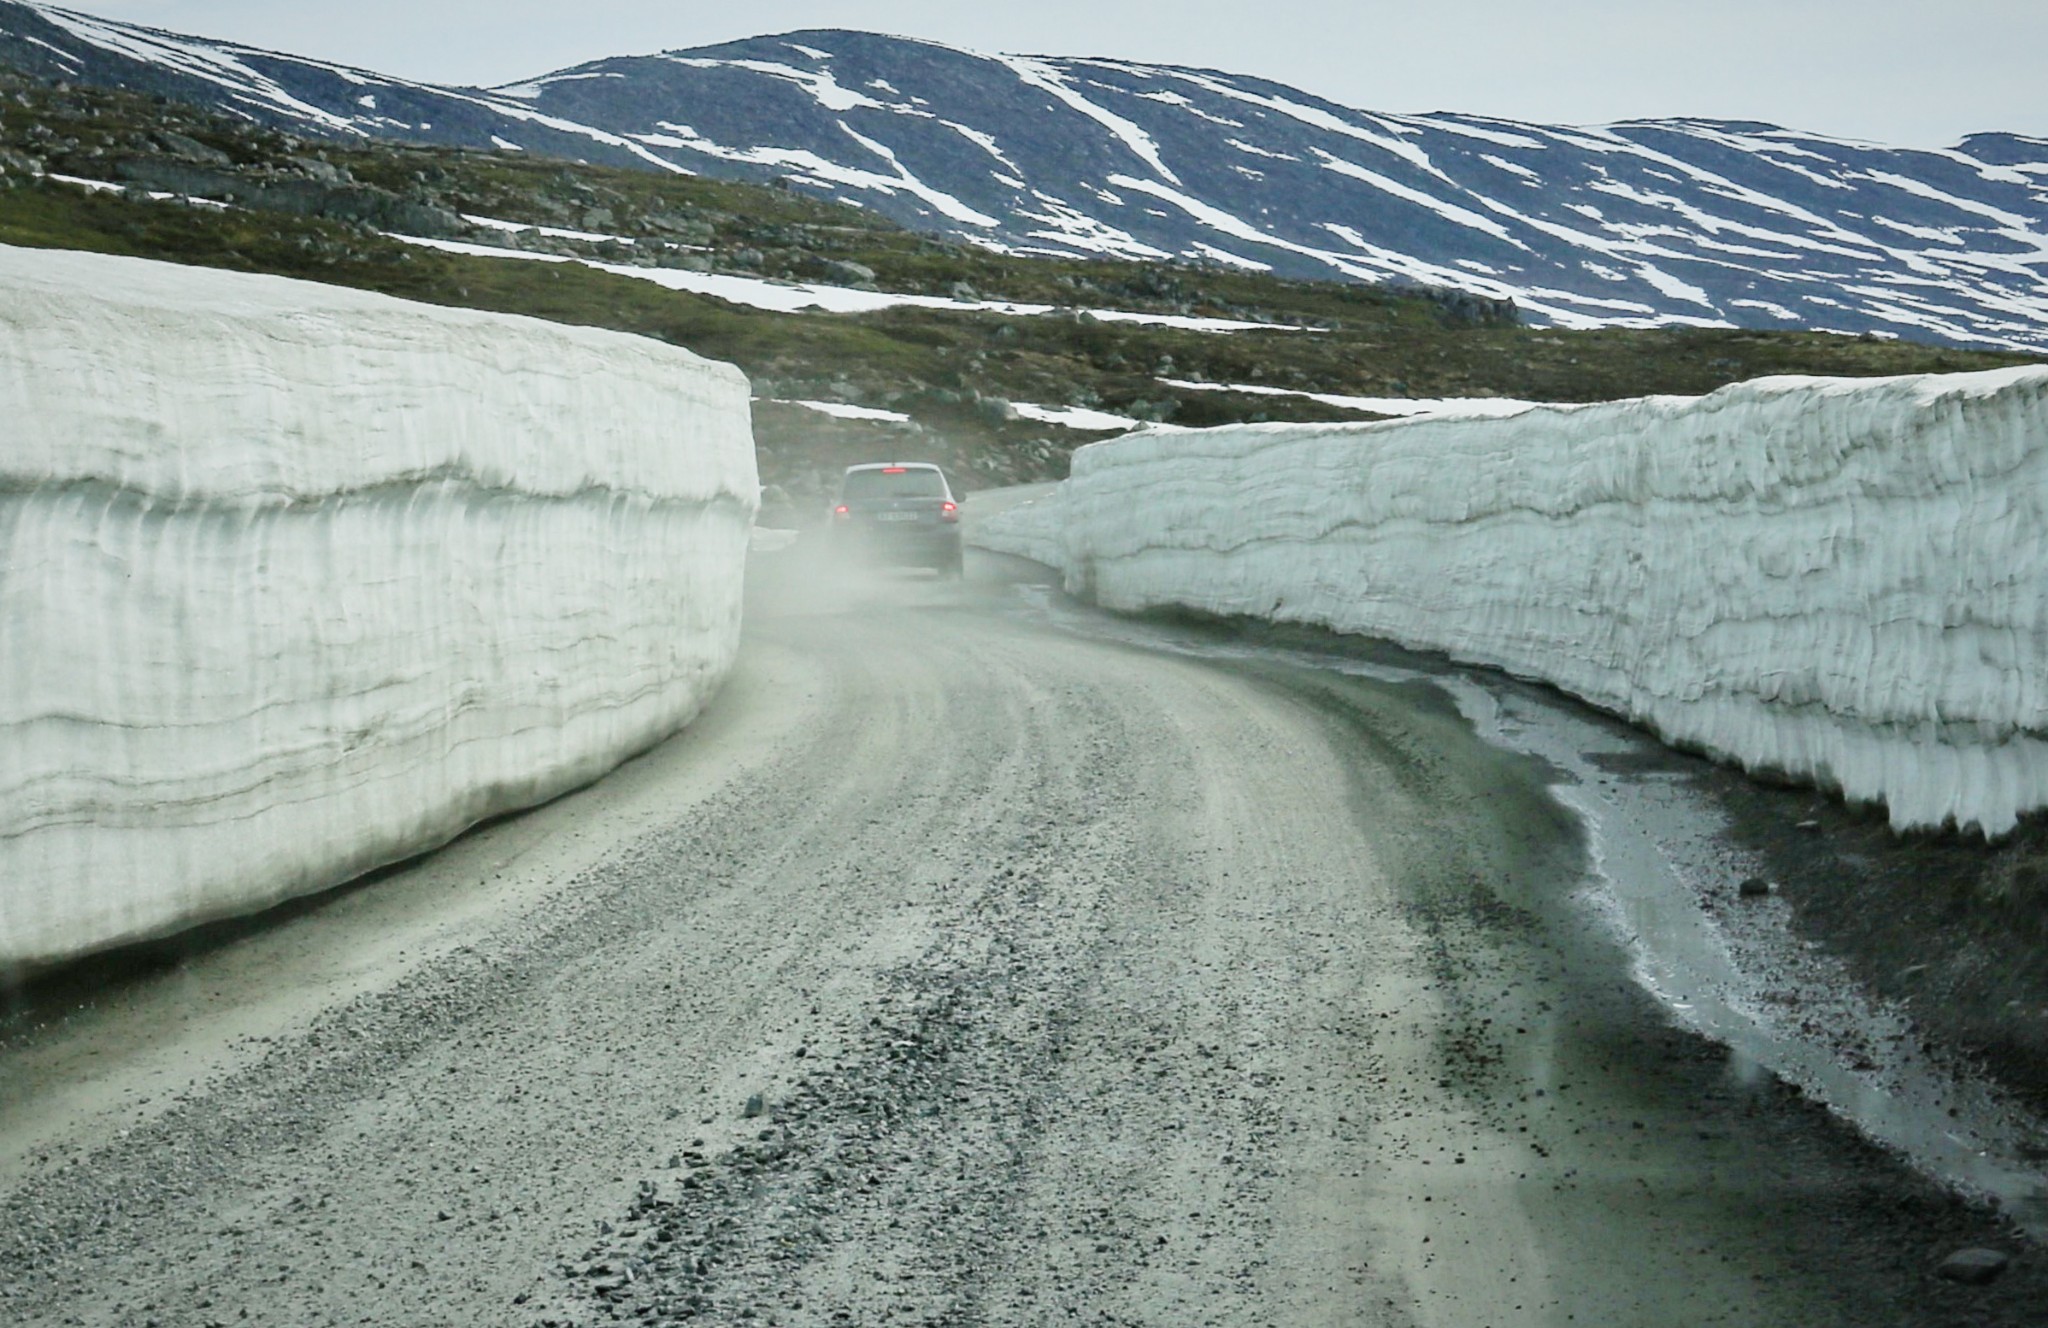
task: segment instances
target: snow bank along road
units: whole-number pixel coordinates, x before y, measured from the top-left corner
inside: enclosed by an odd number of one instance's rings
[[[794,554],[758,564],[737,668],[692,728],[593,786],[281,919],[145,965],[38,992],[0,1047],[0,1321],[38,1325],[585,1323],[932,1324],[2019,1324],[2043,1302],[2038,1255],[1981,1289],[1934,1280],[1938,1258],[2002,1232],[1866,1146],[1821,1110],[1664,1021],[1601,932],[1556,922],[1584,856],[1535,766],[1481,745],[1438,692],[1251,663],[1224,666],[1060,631],[979,555],[963,587],[912,578],[837,579]]]
[[[1532,409],[1505,420],[1436,419],[1357,425],[1155,430],[1083,449],[1058,497],[1014,510],[986,536],[991,546],[1063,567],[1069,586],[1121,611],[1171,605],[1378,636],[1546,681],[1684,744],[1887,806],[1895,828],[1953,825],[2004,835],[2022,814],[2048,805],[2048,503],[2048,370],[2032,367],[1987,373],[1874,380],[1762,379],[1704,396]]]
[[[263,907],[439,844],[480,819],[573,789],[679,728],[709,696],[737,649],[744,550],[757,492],[745,379],[738,371],[641,338],[404,302],[328,287],[98,256],[0,248],[0,855],[0,966],[51,960]]]

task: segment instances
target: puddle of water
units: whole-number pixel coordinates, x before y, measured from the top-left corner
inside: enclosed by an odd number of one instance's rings
[[[2000,1204],[2036,1237],[2048,1237],[2048,1181],[2038,1161],[2048,1154],[2048,1128],[1988,1086],[1928,1057],[1904,1011],[1866,998],[1839,963],[1795,938],[1786,905],[1776,898],[1736,902],[1735,883],[1764,869],[1727,843],[1723,816],[1670,775],[1611,776],[1600,759],[1657,750],[1654,740],[1601,723],[1505,675],[1453,667],[1427,672],[1324,653],[1207,640],[1157,624],[1121,619],[1077,606],[1043,586],[1017,589],[1034,614],[1077,634],[1202,658],[1271,661],[1396,683],[1426,682],[1447,692],[1483,742],[1540,759],[1560,773],[1551,791],[1585,826],[1589,852],[1588,880],[1572,904],[1607,927],[1629,955],[1633,977],[1685,1025],[1731,1048],[1734,1073],[1773,1074],[1799,1088],[1929,1174]]]

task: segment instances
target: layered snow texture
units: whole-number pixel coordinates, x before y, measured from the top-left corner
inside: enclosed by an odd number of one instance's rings
[[[526,320],[421,306],[333,288],[97,256],[0,248],[0,880],[0,965],[46,962],[266,906],[438,845],[483,818],[544,800],[590,780],[687,723],[728,669],[737,646],[744,554],[757,495],[746,380],[738,371],[647,340]]]
[[[1507,420],[1436,419],[1339,426],[1274,425],[1144,433],[1083,449],[1056,495],[992,519],[976,542],[1062,567],[1069,586],[1118,611],[1173,606],[1365,633],[1544,681],[1649,726],[1668,741],[1886,805],[1897,828],[1958,824],[1998,836],[2048,799],[2048,369],[1871,380],[1763,379],[1700,398],[1653,398],[1590,407],[1534,409]]]

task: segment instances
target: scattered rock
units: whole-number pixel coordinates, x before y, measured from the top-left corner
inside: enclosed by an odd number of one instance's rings
[[[168,130],[158,130],[152,136],[160,147],[173,156],[188,161],[218,167],[228,167],[233,165],[233,159],[226,153],[207,146],[185,135]]]
[[[841,284],[858,287],[865,285],[871,286],[877,279],[877,272],[867,265],[849,260],[825,260],[824,265],[830,279]]]
[[[1985,1285],[1997,1279],[2010,1265],[2010,1257],[2002,1252],[1986,1248],[1976,1247],[1957,1251],[1944,1260],[1937,1270],[1937,1275],[1945,1279],[1972,1286]]]
[[[755,1093],[748,1098],[743,1109],[743,1117],[747,1119],[754,1119],[763,1115],[766,1110],[765,1098],[761,1093]]]
[[[354,182],[350,173],[321,159],[303,156],[293,156],[288,160],[308,177],[321,183],[337,186]]]
[[[1767,897],[1773,893],[1772,884],[1764,878],[1752,876],[1743,880],[1739,886],[1739,897],[1746,899]]]

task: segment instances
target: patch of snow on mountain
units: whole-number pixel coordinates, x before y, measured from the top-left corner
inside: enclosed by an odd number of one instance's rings
[[[1098,431],[1125,430],[1141,427],[1142,422],[1134,419],[1084,407],[1072,406],[1051,407],[1024,403],[1012,403],[1011,409],[1020,418],[1079,431]]]
[[[1055,243],[1058,247],[1043,252],[1077,251],[1111,257],[1131,259],[1163,259],[1171,257],[1168,252],[1139,241],[1127,231],[1113,226],[1063,200],[1040,191],[1034,191],[1034,201],[1043,211],[1020,210],[1019,215],[1030,221],[1041,223],[1043,228],[1027,231],[1027,237]]]
[[[1194,255],[1238,269],[1259,272],[1270,272],[1274,270],[1271,264],[1260,262],[1204,242],[1197,241],[1192,247]]]
[[[914,423],[911,416],[898,412],[843,403],[806,400],[785,400],[778,403],[800,407],[835,418],[857,421],[903,425]]]
[[[924,199],[950,219],[992,230],[1001,224],[998,220],[969,206],[951,195],[928,186],[914,176],[901,162],[894,150],[855,131],[842,121],[839,126],[847,135],[891,165],[897,173],[899,187]]]
[[[1380,133],[1327,111],[1282,97],[1250,92],[1220,78],[1184,70],[1173,70],[1172,76],[1226,98],[1282,114],[1317,129],[1365,142],[1430,174],[1448,180],[1423,149],[1402,139],[1398,130]],[[1362,112],[1354,112],[1362,119],[1373,119]]]
[[[512,222],[471,214],[463,214],[463,220],[473,225],[510,234],[534,233],[548,237],[590,243],[612,243],[635,247],[639,242],[634,238],[525,223]]]
[[[689,175],[694,173],[678,164],[649,151],[645,146],[623,135],[611,133],[588,125],[545,114],[513,102],[471,96],[453,91],[444,91],[442,95],[459,102],[500,115],[517,122],[531,124],[582,138],[627,152],[641,162],[671,174]]]
[[[986,152],[1008,171],[1017,172],[1020,168],[1003,152],[994,136],[966,125],[951,121],[944,121],[945,125]],[[1025,187],[1020,181],[1012,187],[1021,188]]]
[[[1472,119],[1443,115],[1394,118],[1425,132],[1439,132],[1476,140],[1499,146],[1531,151],[1546,151],[1550,145],[1523,132],[1491,127],[1476,123]]]
[[[1338,408],[1394,417],[1429,416],[1503,418],[1536,408],[1539,403],[1503,398],[1378,398],[1314,392],[1254,384],[1224,384],[1174,379],[1159,379],[1163,385],[1186,391],[1239,393],[1258,396],[1303,398]]]
[[[1084,97],[1069,84],[1064,73],[1049,61],[1015,56],[996,56],[990,58],[1012,71],[1023,83],[1051,95],[1072,109],[1100,124],[1163,179],[1178,185],[1181,180],[1164,164],[1157,142],[1141,127]]]
[[[1054,305],[993,300],[969,301],[944,297],[904,294],[659,267],[644,267],[446,239],[390,234],[388,238],[418,247],[471,257],[554,263],[575,263],[609,274],[654,284],[668,290],[717,298],[733,304],[780,313],[819,312],[857,314],[902,307],[1032,317],[1064,312]],[[1297,333],[1310,330],[1242,320],[1112,309],[1068,311],[1103,321],[1218,334],[1253,332]]]
[[[1650,264],[1645,263],[1636,269],[1636,275],[1661,293],[1674,298],[1683,300],[1710,309],[1714,308],[1713,302],[1704,290]]]
[[[1873,170],[1866,173],[1871,180],[1915,197],[1937,202],[1956,211],[1982,216],[1997,223],[2010,235],[2029,239],[2027,219],[2005,210],[1951,194],[1920,181],[1888,171]]]
[[[20,39],[24,40],[49,52],[57,59],[75,66],[82,64],[80,57],[53,44],[37,37],[20,34],[14,34]]]
[[[1764,300],[1738,300],[1729,301],[1732,307],[1754,308],[1784,322],[1797,324],[1800,320],[1800,315],[1785,306]]]
[[[335,130],[355,132],[352,121],[292,96],[284,87],[235,58],[228,47],[178,39],[171,34],[104,21],[75,11],[38,7],[36,12],[47,21],[96,46],[187,74],[232,92],[255,95],[298,118]],[[361,82],[361,75],[349,74]]]
[[[748,149],[731,149],[701,136],[690,126],[664,121],[660,127],[672,131],[669,135],[641,134],[637,144],[685,150],[728,161],[785,168],[797,171],[801,182],[817,182],[886,194],[906,193],[920,199],[943,216],[984,229],[996,227],[1000,223],[948,194],[926,185],[903,167],[892,149],[841,124],[842,132],[894,168],[892,175],[849,167],[810,150],[767,147]]]
[[[1366,182],[1385,195],[1420,206],[1455,224],[1480,232],[1524,250],[1528,248],[1499,223],[1421,191],[1402,184],[1386,176],[1318,149],[1316,155],[1324,169]]]
[[[2048,338],[2048,146],[2010,134],[1978,135],[1949,150],[1902,150],[1754,124],[1672,118],[1568,129],[1453,113],[1388,115],[1347,108],[1260,79],[1123,60],[985,56],[930,42],[855,33],[806,33],[580,67],[490,92],[378,79],[342,67],[29,6],[22,11],[59,25],[35,38],[74,48],[60,66],[89,81],[133,82],[135,59],[194,99],[320,137],[385,135],[793,184],[997,252],[1152,259],[1180,256],[1262,264],[1288,278],[1421,281],[1517,301],[1530,321],[1561,326],[1786,325],[1762,307],[1810,311],[1809,293],[1834,299],[1823,327],[2043,350]],[[384,113],[404,98],[404,122]]]
[[[1215,115],[1182,94],[1166,90],[1154,90],[1136,94],[1139,98],[1174,107],[1208,122],[1227,128],[1242,129],[1246,126],[1242,122]]]
[[[1498,169],[1521,178],[1524,183],[1541,188],[1545,178],[1537,172],[1526,167],[1492,154],[1481,154],[1481,159]]]
[[[841,85],[834,76],[826,72],[805,70],[773,62],[756,60],[718,60],[668,54],[662,58],[687,67],[709,69],[728,68],[741,69],[798,85],[816,99],[825,109],[841,113],[860,108],[889,109],[884,103]]]
[[[1236,138],[1231,138],[1227,140],[1229,146],[1241,152],[1277,161],[1300,162],[1303,158],[1283,152],[1270,151]]]

